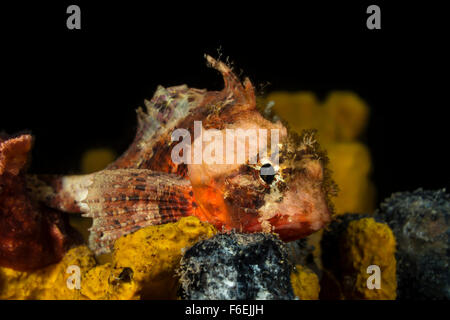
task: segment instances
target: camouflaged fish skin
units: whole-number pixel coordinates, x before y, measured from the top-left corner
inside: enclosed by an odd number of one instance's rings
[[[321,150],[315,138],[315,130],[305,131],[301,136],[289,131],[281,121],[274,122],[263,117],[256,107],[255,91],[248,77],[242,83],[227,65],[206,55],[207,62],[223,75],[225,86],[221,92],[190,88],[185,85],[166,88],[159,86],[153,98],[145,102],[146,110],[138,109],[138,127],[136,137],[126,152],[103,171],[83,176],[30,176],[27,183],[39,199],[54,208],[69,212],[81,212],[94,219],[89,246],[97,253],[109,252],[115,240],[122,235],[135,231],[145,226],[173,221],[187,215],[193,215],[212,224],[219,230],[237,230],[243,232],[277,232],[284,241],[296,240],[320,229],[329,222],[333,210],[330,198],[336,189],[326,165],[328,161],[325,152]],[[176,143],[171,140],[172,131],[180,127],[190,132],[191,143],[195,143],[194,121],[201,121],[203,129],[215,129],[225,133],[227,129],[276,129],[279,133],[279,164],[270,179],[260,176],[261,167],[276,165],[259,154],[257,163],[215,164],[174,163],[170,155]],[[208,143],[202,142],[204,148]]]

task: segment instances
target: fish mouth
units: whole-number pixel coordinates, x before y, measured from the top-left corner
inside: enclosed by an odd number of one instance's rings
[[[305,237],[316,231],[311,228],[311,224],[308,222],[291,222],[289,223],[274,225],[274,232],[278,234],[281,239],[286,242],[294,241]]]
[[[286,242],[294,241],[305,237],[321,229],[328,224],[331,219],[328,212],[324,212],[320,213],[316,213],[312,215],[307,215],[300,213],[295,216],[290,216],[279,214],[277,214],[272,218],[266,221],[270,227],[270,231],[279,235],[280,239]],[[259,221],[255,221],[251,224],[248,224],[245,228],[247,232],[268,232],[268,230],[264,230],[263,224]]]
[[[331,220],[331,210],[327,203],[325,194],[315,188],[294,188],[286,194],[283,200],[275,209],[276,214],[268,220],[272,227],[272,231],[278,234],[283,241],[294,241],[305,237],[325,227]]]
[[[273,221],[269,221],[272,226],[272,232],[276,233],[284,242],[288,242],[297,240],[305,237],[316,231],[311,228],[311,224],[308,222],[299,222],[301,221],[296,222],[282,223],[274,218]],[[260,223],[258,223],[248,226],[246,231],[251,233],[258,232],[262,232],[264,231]]]
[[[326,212],[312,212],[307,215],[300,213],[295,216],[295,217],[283,215],[278,215],[269,221],[273,227],[273,232],[277,233],[283,241],[288,242],[297,240],[305,237],[323,228],[330,222],[331,218],[327,209]]]

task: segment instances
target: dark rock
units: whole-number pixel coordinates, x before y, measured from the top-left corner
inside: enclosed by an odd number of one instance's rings
[[[288,256],[283,242],[273,235],[264,233],[244,234],[233,232],[229,234],[219,234],[210,239],[199,242],[186,251],[181,261],[179,272],[181,285],[180,296],[185,299],[294,299],[294,294],[290,280],[290,276],[293,266],[288,260]]]
[[[445,189],[433,191],[419,189],[413,192],[406,192],[396,193],[382,203],[379,210],[375,213],[376,218],[386,222],[393,230],[397,243],[397,250],[396,254],[397,264],[398,299],[450,299],[450,262],[449,237],[450,231],[449,227],[450,213],[450,195],[445,193]]]
[[[314,253],[315,247],[308,243],[308,238],[304,238],[291,242],[285,243],[288,253],[290,261],[295,265],[301,265],[307,267],[315,273],[320,277],[320,270],[314,260]]]

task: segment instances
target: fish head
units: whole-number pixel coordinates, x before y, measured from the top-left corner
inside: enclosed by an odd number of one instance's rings
[[[316,140],[316,131],[307,129],[301,136],[290,130],[280,121],[273,121],[264,117],[256,107],[253,90],[247,79],[242,87],[235,78],[230,79],[228,74],[224,74],[227,93],[222,95],[221,104],[227,96],[228,102],[225,107],[216,101],[215,106],[219,108],[202,123],[203,134],[212,130],[214,138],[195,135],[194,145],[202,146],[201,150],[203,158],[199,164],[194,161],[188,165],[188,176],[192,184],[198,212],[198,216],[220,228],[238,230],[244,232],[276,232],[285,242],[302,238],[324,227],[331,219],[333,210],[330,199],[336,188],[327,168],[328,159]],[[227,67],[220,65],[219,70]]]
[[[276,232],[285,241],[300,239],[322,228],[330,221],[333,209],[330,198],[334,190],[334,185],[330,177],[330,173],[326,167],[326,156],[321,152],[317,152],[317,142],[311,142],[315,133],[307,130],[303,135],[283,136],[279,148],[279,160],[275,161],[269,157],[264,156],[258,157],[257,161],[248,160],[242,164],[210,164],[206,163],[189,165],[188,172],[199,209],[206,220],[218,226],[227,229],[234,229],[244,232]]]
[[[315,131],[306,131],[300,136],[294,133],[289,133],[279,145],[279,160],[275,165],[270,161],[263,161],[252,167],[255,171],[254,177],[260,177],[258,182],[266,187],[264,194],[259,195],[262,201],[258,202],[257,215],[252,225],[246,226],[246,231],[251,232],[256,231],[275,232],[285,241],[297,240],[321,229],[330,222],[333,211],[333,206],[329,198],[335,194],[336,187],[330,176],[330,172],[326,166],[328,160],[325,153],[320,149],[315,137]],[[267,173],[273,173],[264,176],[263,167]]]

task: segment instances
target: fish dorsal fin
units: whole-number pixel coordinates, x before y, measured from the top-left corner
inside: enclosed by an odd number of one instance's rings
[[[137,110],[138,127],[134,141],[125,153],[118,159],[108,167],[108,169],[129,168],[145,168],[145,160],[151,159],[154,147],[163,139],[170,139],[170,134],[179,122],[187,117],[191,110],[197,107],[201,102],[205,94],[206,90],[189,88],[185,85],[166,88],[159,86],[151,100],[145,100],[145,112],[140,106]]]
[[[165,88],[159,85],[152,99],[144,101],[146,112],[144,112],[140,106],[137,110],[138,126],[138,133],[141,132],[143,133],[141,144],[145,141],[150,140],[157,134],[161,134],[165,130],[173,129],[178,121],[186,117],[192,107],[198,103],[201,98],[202,97],[195,94],[201,94],[203,90],[194,90],[190,89],[185,85],[167,88]]]
[[[164,148],[171,143],[171,133],[182,123],[182,128],[189,128],[194,120],[204,120],[205,124],[211,119],[216,123],[220,123],[221,118],[230,121],[244,112],[256,109],[254,89],[248,78],[242,83],[226,64],[206,55],[207,63],[222,74],[225,85],[224,89],[220,91],[208,91],[201,89],[189,88],[185,85],[166,88],[159,86],[151,100],[145,102],[145,111],[141,108],[137,108],[138,122],[138,128],[134,141],[124,154],[108,167],[108,169],[133,168],[150,169],[167,172],[179,172],[176,165],[155,166],[152,159],[155,155],[155,149],[159,149],[158,160],[170,161],[170,157],[162,153],[170,153],[170,149]],[[220,115],[216,112],[221,111]]]
[[[248,109],[252,109],[256,108],[256,99],[253,86],[250,81],[248,77],[244,79],[244,82],[242,83],[229,66],[223,62],[215,59],[208,55],[204,55],[209,65],[220,72],[223,76],[225,87],[220,93],[222,94],[218,98],[223,100],[223,104],[232,104],[233,106],[240,105],[238,112],[241,112],[243,108]]]

